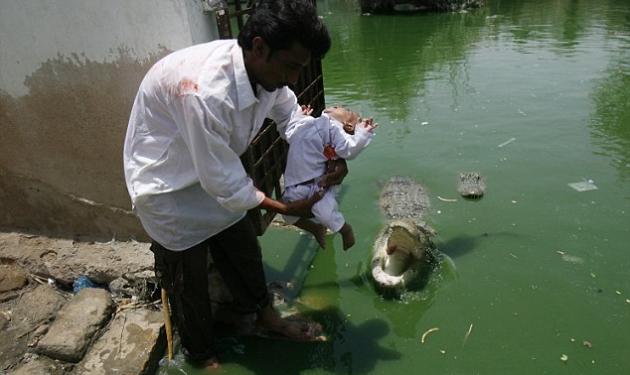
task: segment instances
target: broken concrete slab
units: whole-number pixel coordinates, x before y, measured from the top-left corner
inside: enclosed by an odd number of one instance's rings
[[[32,273],[40,276],[52,278],[69,287],[77,277],[84,275],[98,283],[108,283],[115,279],[123,276],[130,278],[145,271],[153,272],[153,255],[150,251],[148,243],[130,241],[126,242],[112,241],[104,243],[94,242],[80,242],[67,239],[59,239],[16,233],[0,233],[0,258],[20,265]]]
[[[21,296],[15,305],[12,310],[12,325],[18,330],[22,332],[31,332],[36,326],[53,318],[62,305],[66,302],[66,298],[49,285],[40,285]]]
[[[8,318],[5,314],[0,314],[0,331],[4,330],[9,324],[10,322]]]
[[[45,336],[39,342],[36,347],[36,352],[52,358],[73,362],[80,361],[95,334],[108,320],[113,310],[114,304],[110,295],[106,290],[94,288],[84,288],[60,310]]]
[[[26,363],[21,365],[12,371],[7,373],[7,375],[61,375],[67,373],[69,366],[68,364],[63,363],[43,357],[37,357]]]
[[[21,297],[2,304],[0,311],[0,370],[13,367],[20,361],[27,350],[27,344],[42,334],[39,328],[53,317],[65,302],[65,298],[54,289],[47,285],[41,285],[27,291],[21,290]]]
[[[116,373],[125,374],[154,374],[159,360],[163,355],[166,342],[162,328],[163,321],[161,312],[145,309],[136,309],[119,312],[109,325],[107,330],[93,345],[84,358],[76,367],[73,373],[80,374],[103,375]]]
[[[15,366],[20,360],[26,351],[27,347],[27,339],[25,336],[21,336],[14,330],[8,327],[0,332],[0,373],[5,369]]]
[[[0,264],[0,293],[2,293],[22,288],[28,283],[28,276],[25,270],[18,266],[13,264]]]

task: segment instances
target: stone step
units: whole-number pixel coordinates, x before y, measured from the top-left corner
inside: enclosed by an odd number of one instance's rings
[[[163,356],[166,342],[163,326],[162,312],[145,309],[136,309],[119,312],[107,328],[106,332],[96,341],[80,363],[75,368],[73,374],[105,375],[110,374],[153,374],[157,368],[159,359]]]
[[[72,362],[80,361],[97,331],[107,322],[114,308],[114,303],[108,291],[95,288],[84,288],[75,296],[60,310],[45,336],[37,343],[36,352],[52,358]]]

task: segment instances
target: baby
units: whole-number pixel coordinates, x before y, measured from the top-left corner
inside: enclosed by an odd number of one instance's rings
[[[290,145],[284,174],[285,186],[284,201],[292,201],[307,198],[321,191],[320,179],[327,171],[327,162],[338,158],[352,159],[369,144],[376,126],[371,118],[363,119],[356,113],[342,107],[334,107],[326,108],[319,118],[310,117],[311,107],[302,107],[304,116],[286,131],[287,141]],[[324,248],[326,228],[341,233],[344,251],[353,246],[355,242],[353,230],[338,210],[336,198],[337,187],[327,188],[321,200],[313,205],[312,212],[317,222],[304,218],[284,216],[285,221],[313,234],[319,245]]]

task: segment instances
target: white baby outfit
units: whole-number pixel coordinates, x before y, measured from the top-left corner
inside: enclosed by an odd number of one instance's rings
[[[345,132],[341,123],[326,114],[322,114],[321,117],[315,118],[308,116],[290,125],[286,130],[286,138],[290,146],[284,175],[285,189],[283,200],[292,201],[309,198],[320,189],[318,185],[319,178],[325,173],[328,159],[323,150],[328,144],[335,150],[336,157],[348,160],[355,158],[361,150],[369,144],[373,134],[363,127],[357,126],[353,136]],[[336,199],[337,186],[327,189],[322,199],[315,203],[312,208],[312,212],[316,220],[334,232],[338,232],[346,221],[339,211]],[[287,223],[293,224],[297,221],[298,217],[282,215]]]

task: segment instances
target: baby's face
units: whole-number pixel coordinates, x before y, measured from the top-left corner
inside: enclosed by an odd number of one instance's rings
[[[342,124],[345,131],[349,134],[354,134],[355,127],[361,120],[359,114],[342,107],[338,106],[335,106],[324,109],[324,113],[326,113]]]

